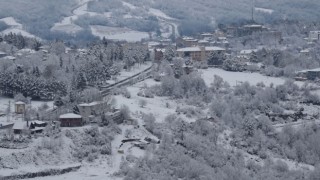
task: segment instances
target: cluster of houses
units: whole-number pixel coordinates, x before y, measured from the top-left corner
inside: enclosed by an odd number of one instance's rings
[[[230,44],[229,40],[232,38],[237,37],[249,36],[255,34],[259,35],[260,38],[265,39],[269,41],[280,42],[282,39],[282,32],[270,29],[262,25],[256,24],[247,25],[234,27],[231,26],[222,28],[214,32],[204,33],[197,35],[193,37],[180,37],[176,39],[174,43],[167,41],[149,42],[148,47],[151,52],[153,58],[155,62],[161,61],[164,57],[165,52],[168,46],[174,47],[177,57],[187,57],[193,61],[198,61],[202,62],[208,59],[208,56],[213,52],[225,53],[227,55],[231,54]],[[237,52],[238,57],[245,57],[241,59],[248,59],[247,57],[253,52],[257,50],[245,50],[242,52]]]
[[[24,119],[24,115],[26,111],[28,105],[21,101],[17,101],[14,105],[14,112],[16,119],[3,123],[0,122],[0,131],[3,130],[2,132],[6,132],[5,130],[12,130],[13,133],[17,135],[28,134],[43,133],[44,129],[49,126],[53,128],[57,126],[64,127],[80,127],[86,124],[91,123],[96,123],[95,118],[103,114],[106,114],[113,119],[115,123],[124,122],[120,120],[120,111],[118,110],[110,109],[106,101],[97,101],[97,102],[78,104],[79,114],[72,113],[68,113],[62,114],[58,117],[57,121],[50,122],[37,120],[30,120],[28,121]]]
[[[205,61],[211,53],[215,51],[219,51],[226,52],[226,46],[227,48],[229,43],[226,37],[222,36],[224,35],[219,32],[214,33],[204,33],[196,37],[183,37],[177,38],[175,43],[171,43],[167,41],[153,42],[148,42],[148,46],[150,50],[154,61],[157,62],[161,61],[164,57],[165,52],[168,46],[174,47],[175,52],[178,57],[187,57],[194,61]]]

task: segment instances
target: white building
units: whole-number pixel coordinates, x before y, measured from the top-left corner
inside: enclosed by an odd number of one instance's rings
[[[309,35],[309,39],[312,40],[320,40],[320,31],[310,31]]]
[[[104,112],[108,111],[108,103],[103,101],[99,101],[99,102],[86,103],[80,104],[78,105],[79,111],[81,116],[85,118],[89,118],[89,116],[94,115],[98,115]]]

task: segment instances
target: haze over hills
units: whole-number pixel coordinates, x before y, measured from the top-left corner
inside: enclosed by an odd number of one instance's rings
[[[219,24],[238,23],[245,21],[251,20],[251,12],[253,5],[252,0],[165,0],[158,1],[144,0],[67,0],[58,0],[54,1],[48,0],[13,0],[11,1],[0,1],[0,18],[7,18],[0,21],[0,31],[5,31],[2,33],[8,33],[10,28],[16,33],[29,34],[45,39],[53,39],[58,38],[71,39],[75,37],[81,37],[82,40],[98,37],[109,36],[116,39],[120,36],[129,34],[130,38],[124,38],[124,40],[138,40],[152,36],[161,36],[167,38],[180,35],[188,35],[203,31],[210,31]],[[260,23],[268,23],[282,19],[295,20],[316,21],[320,16],[317,0],[309,0],[305,1],[293,0],[256,0],[254,3],[255,10],[254,15],[255,20]],[[8,22],[8,17],[15,20]],[[22,25],[12,27],[18,23]]]

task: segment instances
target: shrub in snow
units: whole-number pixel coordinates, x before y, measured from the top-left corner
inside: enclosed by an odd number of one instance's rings
[[[147,105],[147,101],[143,99],[140,99],[139,101],[139,105],[142,109],[143,108]]]
[[[98,158],[98,154],[96,153],[90,153],[88,156],[87,160],[89,161],[87,162],[92,162],[96,159]]]
[[[153,114],[143,114],[142,119],[143,119],[145,124],[145,128],[150,132],[153,133],[155,126],[155,122],[156,120]]]
[[[130,154],[126,156],[126,160],[131,163],[132,163],[136,162],[138,158],[133,155]]]
[[[109,144],[102,146],[100,150],[100,153],[104,155],[111,155],[112,151],[111,145],[109,142]]]
[[[222,68],[227,71],[232,71],[237,72],[237,71],[241,72],[245,70],[244,69],[243,64],[242,64],[237,60],[227,59],[229,60],[225,60],[223,63]]]
[[[167,115],[165,118],[165,122],[169,123],[167,124],[172,124],[177,118],[178,117],[174,114],[169,114],[171,115]]]
[[[258,65],[253,64],[245,66],[245,69],[250,72],[256,72],[260,70],[260,67]]]
[[[288,171],[289,169],[288,165],[286,165],[288,164],[280,160],[277,160],[275,163],[275,167],[274,168],[280,173],[284,173]]]
[[[319,180],[320,174],[320,165],[318,165],[318,167],[317,165],[311,174],[310,173],[309,179],[312,180]]]
[[[126,119],[130,119],[130,111],[128,106],[124,105],[122,107],[121,105],[120,111],[121,119],[125,120]]]
[[[284,75],[283,69],[272,66],[269,66],[263,70],[261,71],[268,76],[278,77],[283,76],[283,73]]]
[[[153,92],[152,92],[151,88],[147,88],[147,89],[139,91],[137,95],[141,97],[152,98],[154,98]]]

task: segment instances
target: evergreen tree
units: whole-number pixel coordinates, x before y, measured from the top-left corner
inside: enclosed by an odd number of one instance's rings
[[[59,58],[59,63],[61,69],[63,66],[63,61],[62,57]]]
[[[225,54],[223,53],[225,52],[219,51],[213,51],[209,56],[208,61],[208,65],[222,65],[224,61],[226,58]]]
[[[81,72],[79,73],[78,73],[76,81],[76,89],[81,90],[85,89],[85,88],[87,84],[86,78],[85,77],[83,73]]]

